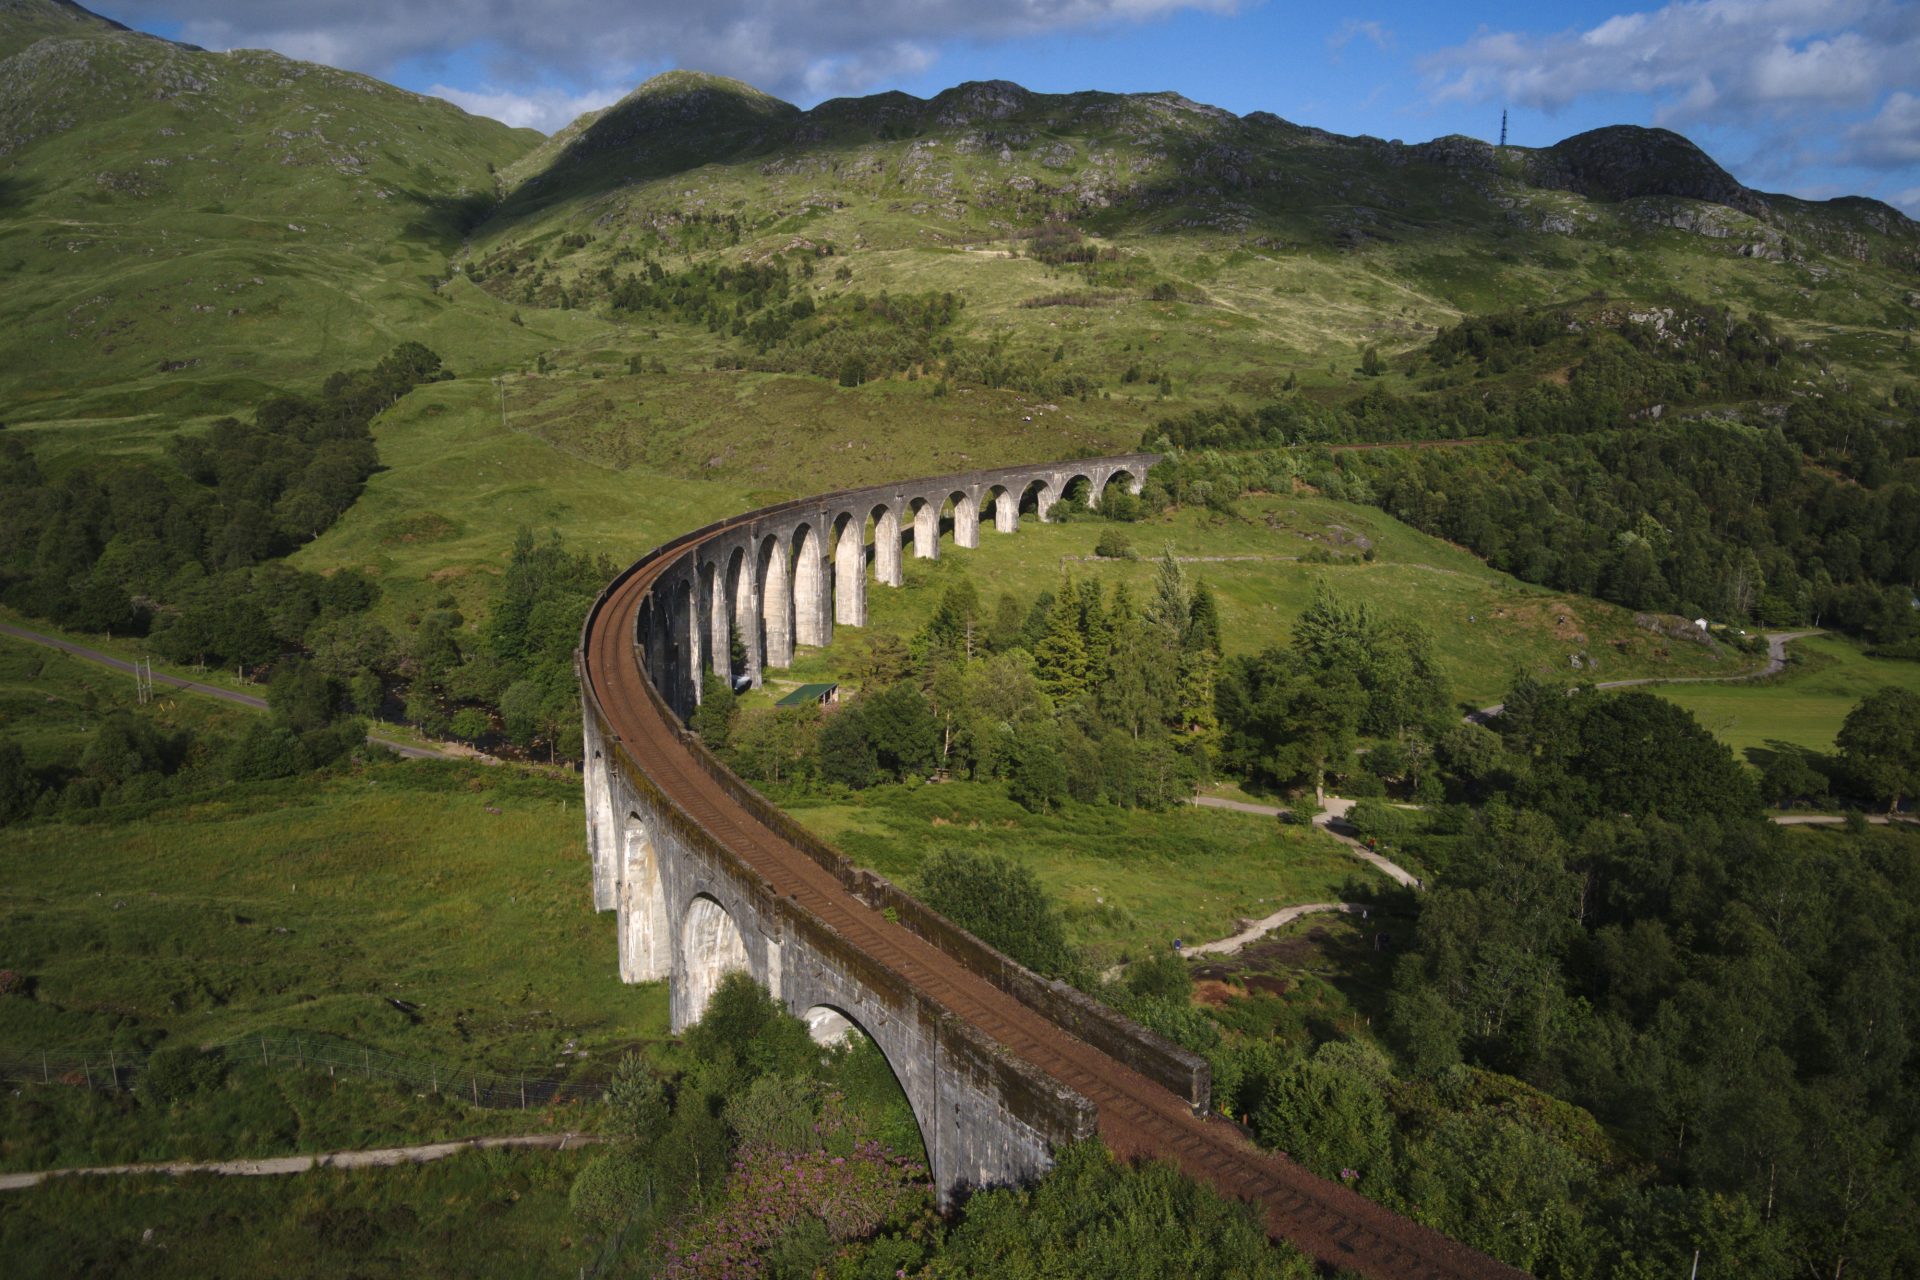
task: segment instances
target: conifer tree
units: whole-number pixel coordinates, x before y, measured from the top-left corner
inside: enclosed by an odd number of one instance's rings
[[[1056,704],[1069,701],[1086,691],[1088,666],[1086,647],[1080,628],[1079,590],[1070,578],[1065,580],[1048,614],[1046,630],[1035,647],[1036,675],[1042,688]]]

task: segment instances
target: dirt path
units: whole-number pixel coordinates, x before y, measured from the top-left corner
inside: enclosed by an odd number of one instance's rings
[[[600,1141],[594,1134],[564,1133],[475,1138],[381,1149],[207,1162],[180,1161],[159,1163],[69,1168],[26,1172],[0,1173],[0,1191],[26,1189],[52,1178],[74,1176],[183,1175],[195,1173],[253,1177],[296,1174],[318,1169],[363,1169],[433,1162],[466,1150],[507,1149],[544,1149],[563,1150]]]
[[[55,649],[77,658],[129,674],[136,670],[133,664],[105,653],[52,636],[0,622],[0,634],[23,641]],[[151,677],[155,684],[257,710],[268,709],[264,698],[156,671]],[[366,740],[407,758],[455,759],[478,757],[477,751],[468,756],[453,751],[414,745],[375,733],[369,733]]]
[[[1357,857],[1371,865],[1401,885],[1417,889],[1424,888],[1418,877],[1370,848],[1350,834],[1352,829],[1345,819],[1354,802],[1338,797],[1327,797],[1325,811],[1314,818],[1313,825],[1344,845]],[[1283,808],[1208,796],[1190,798],[1188,803],[1201,807],[1220,809],[1277,818],[1287,811]]]
[[[1768,660],[1760,671],[1726,676],[1666,677],[1649,677],[1597,682],[1593,688],[1607,690],[1663,684],[1722,683],[1752,681],[1778,674],[1786,665],[1786,645],[1795,640],[1823,633],[1817,629],[1796,631],[1767,633]],[[1468,723],[1486,724],[1504,711],[1504,704],[1493,704],[1470,713],[1463,718]]]
[[[1365,915],[1370,909],[1367,905],[1354,903],[1315,903],[1286,907],[1258,920],[1250,921],[1238,932],[1228,937],[1185,947],[1182,954],[1189,956],[1207,954],[1233,954],[1268,933],[1306,915],[1324,913],[1339,913]]]

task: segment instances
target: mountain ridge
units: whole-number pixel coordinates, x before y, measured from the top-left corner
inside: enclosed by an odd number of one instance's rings
[[[586,140],[611,117],[646,112],[644,120],[628,121],[629,134],[643,127],[699,123],[728,114],[758,127],[729,129],[706,148],[687,148],[686,157],[697,164],[742,158],[758,146],[809,146],[862,130],[897,139],[902,132],[989,126],[1026,115],[1112,117],[1134,108],[1187,116],[1215,130],[1258,129],[1274,140],[1360,148],[1385,147],[1439,163],[1493,169],[1501,155],[1518,157],[1531,184],[1610,203],[1646,197],[1673,197],[1719,204],[1766,220],[1779,200],[1815,207],[1866,202],[1905,223],[1918,225],[1900,209],[1869,196],[1845,195],[1819,201],[1760,191],[1741,183],[1693,141],[1668,129],[1625,124],[1601,126],[1541,147],[1497,146],[1456,133],[1414,144],[1362,135],[1343,135],[1289,121],[1263,109],[1239,115],[1171,91],[1041,93],[1006,80],[967,81],[926,99],[894,89],[871,95],[836,97],[804,110],[735,79],[679,68],[648,79],[615,105],[582,115],[548,139]],[[551,168],[568,157],[568,147],[545,146],[526,156],[513,174],[519,182],[557,183]],[[619,139],[604,136],[592,148],[604,175]],[[742,106],[731,113],[711,111],[714,100],[731,96]],[[781,124],[792,125],[785,139],[776,134]]]

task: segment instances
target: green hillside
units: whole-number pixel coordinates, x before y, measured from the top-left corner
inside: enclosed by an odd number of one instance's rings
[[[1780,316],[1829,363],[1877,379],[1912,366],[1903,340],[1917,317],[1920,228],[1892,208],[1862,199],[1813,202],[1749,191],[1678,134],[1628,127],[1597,130],[1544,149],[1500,148],[1457,136],[1415,145],[1333,135],[1256,112],[1243,118],[1169,94],[1035,94],[1003,82],[965,84],[925,102],[897,93],[830,101],[804,113],[730,80],[678,72],[651,81],[616,107],[577,122],[508,172],[518,184],[476,233],[463,267],[497,296],[524,304],[606,306],[629,274],[683,281],[707,263],[786,269],[795,278],[772,292],[782,307],[804,294],[822,309],[853,295],[953,293],[965,306],[942,336],[960,344],[998,345],[1007,357],[1116,394],[1169,374],[1175,396],[1258,398],[1290,376],[1323,389],[1345,386],[1365,346],[1409,350],[1462,314],[1591,297],[1656,304],[1678,298]],[[691,314],[749,364],[784,359],[764,324],[769,300],[758,279]]]
[[[0,11],[0,148],[0,269],[8,278],[0,353],[0,398],[7,419],[159,415],[164,421],[242,406],[264,387],[310,384],[331,370],[376,356],[405,336],[464,348],[502,342],[516,354],[536,346],[485,305],[466,307],[438,291],[447,256],[494,198],[493,170],[528,150],[539,138],[360,76],[256,51],[214,54],[125,31],[53,0],[14,0]]]

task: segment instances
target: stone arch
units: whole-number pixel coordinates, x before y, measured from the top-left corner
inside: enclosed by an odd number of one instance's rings
[[[842,511],[833,518],[831,539],[833,563],[834,622],[839,625],[862,627],[866,624],[866,517],[850,511]]]
[[[794,630],[793,640],[796,644],[818,647],[831,643],[832,610],[829,595],[829,568],[822,542],[822,536],[814,521],[808,520],[798,525],[791,538],[794,560],[792,579]]]
[[[947,1194],[938,1167],[943,1161],[939,1158],[934,1125],[937,1121],[936,1087],[924,1070],[916,1070],[910,1049],[893,1033],[896,1020],[878,1020],[881,1032],[877,1034],[873,1026],[839,1002],[824,999],[803,1007],[800,1014],[815,1042],[827,1048],[843,1043],[850,1032],[858,1031],[874,1044],[906,1098],[920,1134],[921,1141],[936,1183],[936,1194]]]
[[[1124,482],[1126,493],[1137,496],[1142,490],[1144,483],[1142,478],[1126,467],[1118,467],[1111,470],[1099,483],[1096,497],[1103,503],[1106,495],[1114,484]]]
[[[680,971],[685,993],[683,1027],[699,1020],[723,977],[733,971],[752,972],[743,934],[731,914],[714,896],[701,892],[692,899],[683,915],[680,933]]]
[[[745,671],[730,672],[730,678],[745,674],[756,688],[762,680],[762,659],[760,643],[760,612],[756,565],[744,545],[735,545],[728,554],[725,589],[729,598],[732,633],[740,638],[745,657]],[[731,639],[729,645],[729,666],[731,666]]]
[[[1032,514],[1042,521],[1046,521],[1048,511],[1059,496],[1052,485],[1050,477],[1041,475],[1021,483],[1015,509],[1020,514]]]
[[[885,585],[897,587],[903,585],[902,546],[899,511],[891,504],[883,502],[876,505],[870,513],[873,521],[873,561],[876,580]]]
[[[762,657],[766,667],[783,668],[791,666],[793,634],[792,621],[793,609],[788,546],[780,534],[767,534],[760,539],[757,551],[757,564],[761,589]]]
[[[1065,477],[1058,489],[1058,499],[1065,501],[1077,501],[1087,509],[1097,508],[1099,492],[1093,476],[1084,472],[1077,472]]]
[[[1010,490],[1006,485],[996,483],[989,488],[986,497],[986,505],[992,508],[995,530],[1000,533],[1018,532],[1020,495],[1016,490]]]
[[[939,559],[939,532],[944,498],[940,496],[917,496],[908,501],[907,510],[911,520],[911,532],[915,558],[924,559]]]
[[[660,856],[651,828],[638,813],[629,812],[622,830],[618,928],[619,966],[622,980],[632,984],[669,978],[671,971],[671,944]]]

